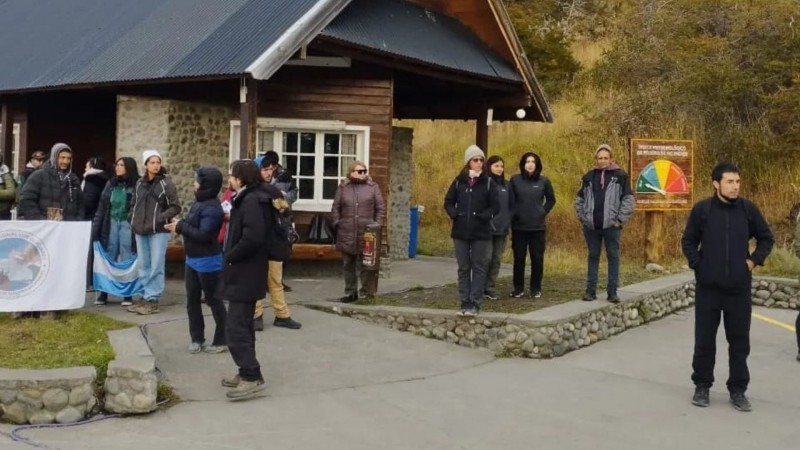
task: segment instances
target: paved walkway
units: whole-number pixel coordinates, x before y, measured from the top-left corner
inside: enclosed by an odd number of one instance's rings
[[[160,366],[185,401],[172,408],[143,417],[106,420],[76,427],[27,430],[22,435],[55,449],[307,449],[520,449],[543,448],[631,450],[635,449],[794,448],[800,436],[796,423],[800,413],[800,389],[796,389],[799,372],[793,332],[759,320],[753,320],[751,368],[753,380],[750,391],[754,412],[738,413],[727,404],[724,382],[727,372],[724,336],[719,336],[718,383],[712,391],[712,407],[700,410],[689,403],[692,388],[689,379],[693,321],[691,309],[554,360],[497,359],[487,350],[469,349],[295,306],[293,315],[305,325],[299,332],[269,327],[258,335],[258,351],[269,386],[267,397],[240,403],[225,402],[218,378],[234,370],[229,355],[190,355],[185,351],[188,340],[183,308],[176,301],[161,314],[150,318],[149,335]],[[456,275],[453,261],[421,259],[408,264],[407,280],[396,279],[400,287],[451,282]],[[321,299],[340,295],[340,280],[305,282],[293,280],[292,302],[303,301],[305,283]],[[793,323],[795,312],[757,309],[758,313],[786,323]],[[31,448],[0,435],[0,449]],[[121,317],[133,317],[110,306],[103,309]],[[0,433],[9,433],[12,426],[0,425]],[[381,290],[392,290],[385,281]]]

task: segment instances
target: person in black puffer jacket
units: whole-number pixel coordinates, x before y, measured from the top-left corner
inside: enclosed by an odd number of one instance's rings
[[[18,216],[25,220],[50,220],[79,221],[84,219],[83,195],[80,189],[80,180],[72,170],[72,150],[67,144],[59,143],[53,146],[50,159],[41,169],[32,173],[25,183],[20,194],[18,209]]]
[[[490,219],[499,213],[500,209],[496,194],[493,192],[491,179],[483,171],[485,157],[483,152],[477,145],[471,145],[466,149],[464,157],[465,166],[451,184],[444,200],[445,210],[453,222],[451,236],[453,238],[458,269],[458,288],[461,305],[457,314],[461,316],[474,316],[479,312],[486,280],[489,247],[492,237]]]
[[[556,204],[556,199],[553,187],[549,179],[541,174],[543,167],[540,156],[533,152],[527,152],[522,155],[519,164],[520,173],[512,177],[510,182],[512,245],[514,256],[512,297],[518,298],[524,295],[524,275],[526,258],[529,253],[531,260],[530,295],[534,298],[541,297],[544,257],[546,237],[546,217]]]
[[[186,258],[185,263],[185,282],[190,339],[189,352],[196,353],[203,351],[210,353],[219,353],[226,350],[225,328],[226,310],[217,292],[223,260],[220,246],[217,240],[217,235],[223,221],[223,210],[217,197],[222,187],[222,174],[216,167],[204,166],[197,170],[194,184],[196,201],[192,206],[184,220],[173,219],[165,228],[183,236],[183,240]],[[213,340],[210,346],[205,344],[204,330],[205,326],[201,304],[201,292],[212,312],[215,323],[215,331]]]

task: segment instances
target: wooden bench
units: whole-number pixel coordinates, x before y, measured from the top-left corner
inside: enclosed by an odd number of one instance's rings
[[[310,260],[329,261],[341,260],[341,253],[335,249],[335,245],[331,244],[321,244],[297,243],[293,245],[292,252],[290,259],[294,261],[306,261]],[[185,259],[184,247],[179,245],[170,245],[167,249],[166,260],[169,262],[183,262]]]

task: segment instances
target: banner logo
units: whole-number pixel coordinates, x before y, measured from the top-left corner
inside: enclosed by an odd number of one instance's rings
[[[40,286],[47,277],[50,266],[50,258],[46,246],[38,237],[28,232],[17,230],[0,231],[0,298],[15,299],[26,295]]]

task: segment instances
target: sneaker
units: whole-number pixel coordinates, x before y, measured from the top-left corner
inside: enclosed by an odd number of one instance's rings
[[[734,392],[730,394],[730,401],[735,409],[739,411],[746,412],[751,411],[752,407],[744,392]]]
[[[498,296],[496,294],[492,293],[484,293],[484,298],[488,300],[497,300],[498,298]]]
[[[474,307],[470,307],[463,310],[463,316],[468,317],[475,317],[478,313],[478,309]]]
[[[292,288],[284,283],[282,284],[284,292],[292,292]]]
[[[692,399],[692,404],[696,406],[703,407],[709,407],[709,388],[705,387],[696,387],[695,392]]]
[[[231,377],[222,378],[221,382],[222,387],[230,387],[232,388],[238,386],[241,381],[240,376],[237,374]]]
[[[131,298],[129,297],[125,297],[121,303],[121,306],[125,307],[133,305],[133,302]]]
[[[615,304],[620,302],[621,301],[620,297],[616,294],[608,294],[607,299],[608,302]]]
[[[203,346],[202,350],[206,353],[211,354],[218,354],[223,353],[227,351],[227,346],[221,345],[205,345],[207,346]]]
[[[358,294],[354,293],[353,293],[340,298],[339,301],[343,303],[352,303],[357,301],[358,299]]]
[[[587,290],[583,296],[582,299],[584,301],[592,301],[597,299],[595,292],[588,290]]]
[[[267,387],[264,380],[259,380],[251,381],[241,380],[237,386],[231,389],[226,392],[226,397],[231,400],[243,400],[252,398]]]
[[[136,313],[138,308],[141,304],[145,303],[144,300],[138,299],[133,301],[132,301],[130,305],[128,305],[126,310],[131,313]]]
[[[203,348],[203,344],[195,342],[191,342],[188,348],[188,349],[190,353],[195,354],[199,353],[201,352]]]
[[[135,312],[140,315],[146,315],[155,314],[160,312],[159,303],[154,301],[144,301],[137,307]]]
[[[94,302],[94,305],[102,306],[107,304],[107,301],[108,297],[107,293],[100,293],[96,298]]]
[[[254,326],[254,330],[257,331],[263,331],[264,329],[263,315],[253,319]]]
[[[278,318],[276,317],[273,322],[273,326],[280,327],[291,329],[300,329],[302,326],[302,324],[294,320],[290,317],[284,318]]]
[[[542,294],[541,291],[537,290],[532,293],[532,297],[535,298],[541,298]]]
[[[465,308],[461,308],[456,312],[456,316],[463,317],[465,314],[466,309]]]
[[[511,298],[521,298],[524,294],[524,292],[522,291],[518,291],[514,290],[510,295]]]

